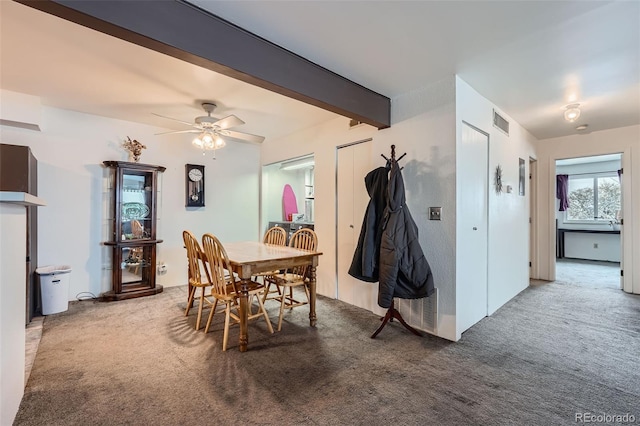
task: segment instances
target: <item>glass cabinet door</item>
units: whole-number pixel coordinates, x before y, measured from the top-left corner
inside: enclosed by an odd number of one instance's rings
[[[145,251],[145,246],[129,246],[121,248],[122,254],[121,271],[122,269],[122,285],[139,282],[143,280],[151,265],[151,254],[148,245]]]
[[[152,213],[153,201],[152,181],[153,177],[153,173],[147,172],[125,172],[122,177],[121,208],[121,219],[120,228],[122,241],[148,239],[152,238],[153,234],[153,217]]]

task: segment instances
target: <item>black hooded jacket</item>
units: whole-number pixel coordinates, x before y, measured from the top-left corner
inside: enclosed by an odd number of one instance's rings
[[[348,272],[353,277],[366,282],[377,282],[379,275],[379,262],[380,244],[382,233],[382,222],[384,210],[387,204],[388,168],[384,167],[379,167],[368,173],[365,178],[365,185],[370,198],[365,214],[358,242],[351,265]]]
[[[397,162],[392,161],[389,185],[388,205],[384,212],[383,227],[380,250],[378,305],[383,308],[389,308],[392,304],[394,297],[405,299],[416,299],[430,296],[434,291],[434,284],[430,266],[425,257],[418,240],[418,230],[406,205],[404,183]]]

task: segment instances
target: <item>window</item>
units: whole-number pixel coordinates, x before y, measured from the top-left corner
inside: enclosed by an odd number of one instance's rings
[[[566,213],[566,219],[569,221],[603,221],[616,220],[616,214],[621,208],[621,191],[619,179],[615,173],[599,173],[591,175],[570,175],[568,187],[569,195],[569,207]]]

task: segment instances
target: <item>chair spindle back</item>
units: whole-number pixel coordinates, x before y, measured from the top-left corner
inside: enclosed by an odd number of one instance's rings
[[[283,228],[278,226],[274,226],[266,231],[263,238],[263,243],[284,246],[286,241],[287,233]]]
[[[301,228],[293,234],[289,243],[290,247],[311,251],[315,251],[317,247],[317,237],[316,233],[312,230],[308,228]],[[292,269],[292,273],[302,276],[306,276],[307,266],[303,266],[301,267],[296,267]]]
[[[185,230],[183,233],[183,238],[187,254],[189,270],[189,281],[191,285],[202,285],[202,276],[200,264],[202,258],[200,258],[202,251],[199,243],[195,236],[189,231]],[[209,279],[209,274],[206,265],[204,265],[205,271],[207,275],[207,279]]]
[[[228,294],[227,289],[228,281],[225,276],[225,271],[231,271],[227,254],[221,242],[214,235],[207,233],[202,236],[202,243],[204,252],[208,260],[213,287],[215,292],[221,294]]]

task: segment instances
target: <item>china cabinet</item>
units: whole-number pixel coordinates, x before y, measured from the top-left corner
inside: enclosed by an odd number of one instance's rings
[[[138,163],[114,161],[106,161],[102,163],[108,168],[107,185],[108,196],[107,227],[108,240],[104,244],[111,247],[112,289],[102,295],[101,300],[112,301],[152,295],[162,292],[162,286],[156,284],[156,245],[163,241],[157,239],[158,199],[160,195],[159,174],[165,171],[165,167]]]

